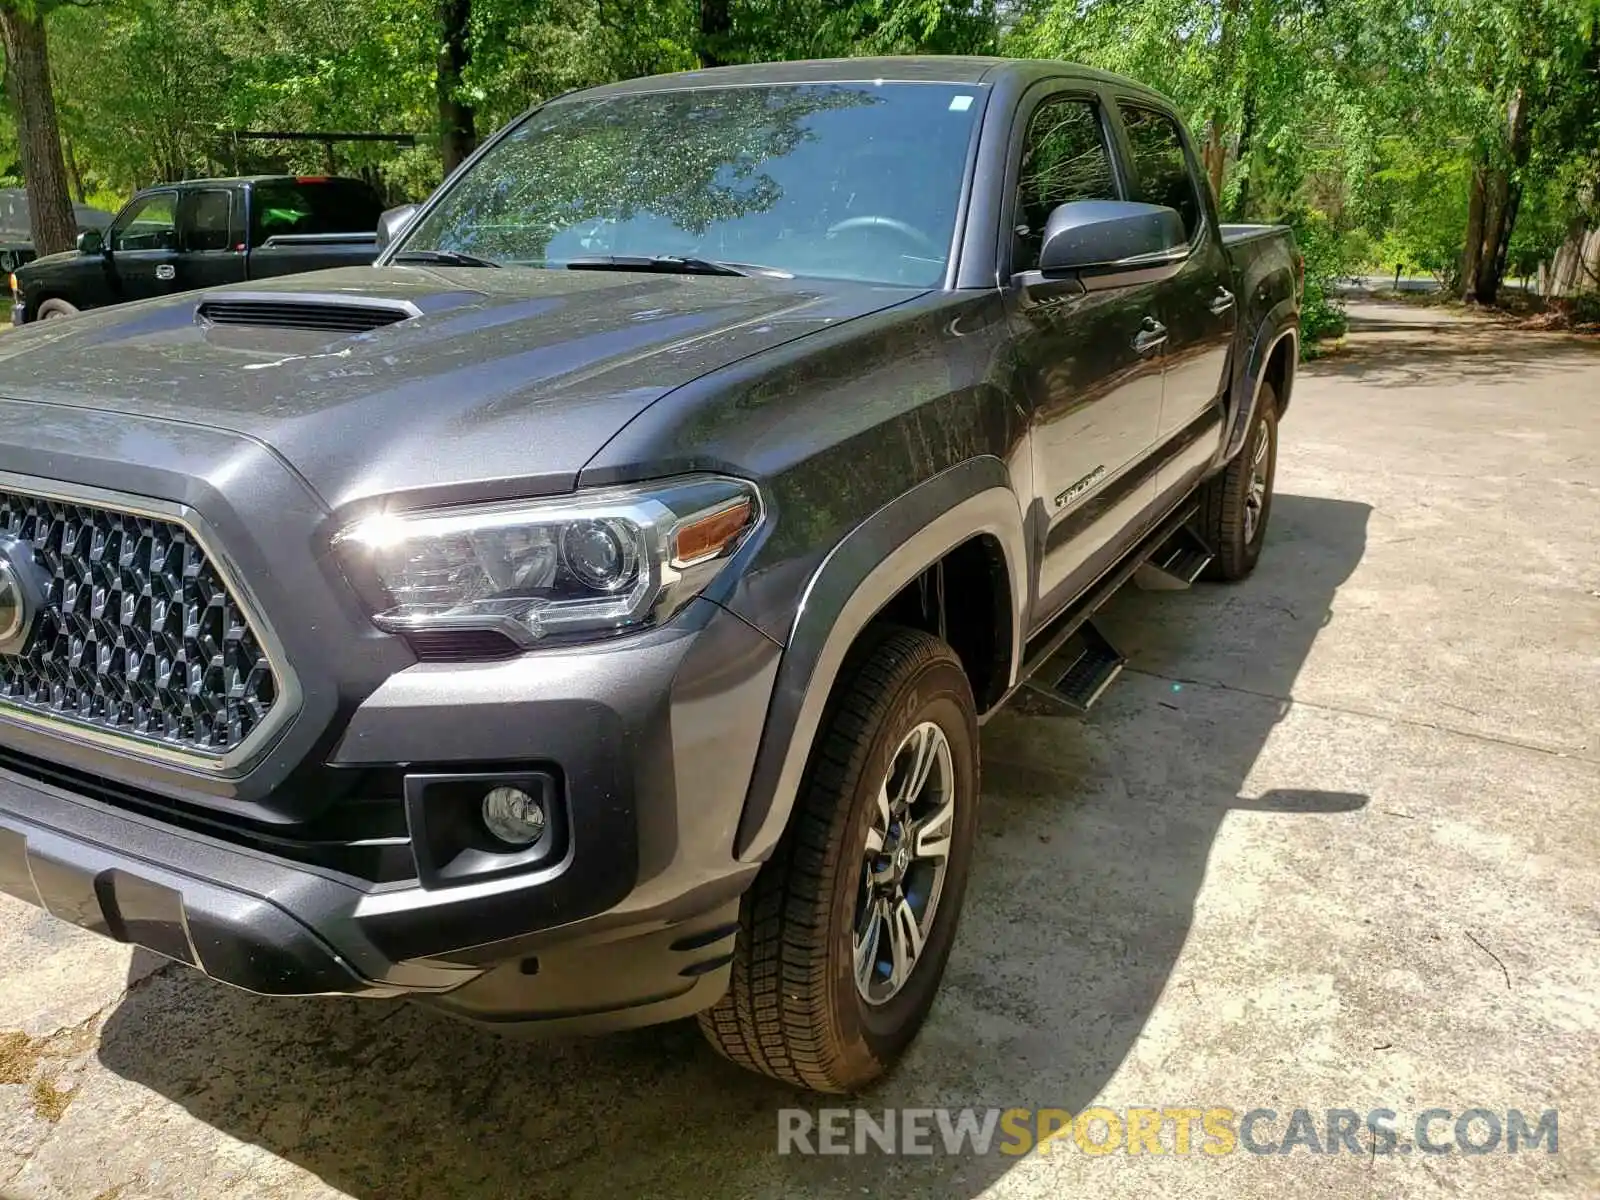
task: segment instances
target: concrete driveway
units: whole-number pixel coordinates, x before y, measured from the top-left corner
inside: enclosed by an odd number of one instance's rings
[[[1288,1143],[1293,1109],[1308,1109],[1320,1135],[1328,1108],[1397,1113],[1394,1152],[1255,1154],[1086,1154],[1068,1137],[1045,1155],[778,1156],[777,1109],[818,1103],[729,1068],[682,1025],[590,1042],[509,1043],[402,1006],[258,1000],[80,933],[0,898],[0,1194],[9,1200],[167,1197],[390,1200],[457,1197],[875,1197],[1599,1195],[1600,1182],[1600,347],[1395,308],[1359,307],[1350,352],[1305,369],[1288,416],[1267,557],[1247,585],[1120,596],[1104,623],[1133,664],[1088,721],[1010,712],[986,728],[983,837],[959,942],[934,1016],[902,1071],[860,1103],[883,1108],[1171,1108],[1273,1110],[1253,1127],[1255,1145]],[[1422,1131],[1449,1146],[1457,1113],[1558,1112],[1559,1150],[1425,1153],[1413,1117],[1431,1108],[1450,1113]]]

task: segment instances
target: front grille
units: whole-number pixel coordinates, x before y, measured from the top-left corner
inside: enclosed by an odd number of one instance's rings
[[[206,758],[225,756],[243,744],[282,700],[279,680],[243,610],[192,533],[178,522],[92,505],[0,490],[0,553],[9,539],[32,551],[29,565],[43,598],[20,652],[0,655],[0,706],[123,736],[153,746]]]

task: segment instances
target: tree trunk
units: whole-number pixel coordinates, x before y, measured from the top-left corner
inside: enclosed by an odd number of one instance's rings
[[[1482,248],[1485,210],[1485,196],[1489,166],[1480,163],[1474,170],[1469,186],[1469,208],[1458,281],[1464,300],[1471,298],[1476,284]]]
[[[441,40],[436,72],[436,82],[443,167],[446,176],[454,171],[473,151],[476,145],[475,114],[472,107],[461,99],[464,73],[470,62],[468,35],[471,13],[471,0],[439,0],[438,12],[441,31]]]
[[[1202,148],[1203,166],[1216,201],[1220,207],[1227,160],[1227,147],[1224,140],[1221,126],[1223,119],[1219,114],[1208,122],[1206,138]]]
[[[699,0],[699,31],[697,51],[701,65],[708,68],[724,65],[729,61],[727,57],[728,43],[732,28],[730,0]]]
[[[1519,87],[1513,94],[1507,108],[1505,149],[1509,167],[1495,167],[1489,174],[1485,196],[1485,211],[1475,279],[1466,282],[1479,303],[1492,304],[1496,302],[1519,206],[1521,187],[1513,179],[1513,173],[1526,165],[1530,149],[1529,126],[1531,120],[1525,90]]]
[[[1241,168],[1240,184],[1233,211],[1234,220],[1247,221],[1252,169],[1250,158],[1256,115],[1256,90],[1253,78],[1247,78],[1236,159]]]
[[[20,158],[29,200],[30,230],[36,254],[43,255],[71,249],[76,243],[76,226],[62,153],[49,67],[46,33],[42,13],[30,9],[27,14],[15,5],[15,0],[0,0],[0,36],[3,40],[7,85],[15,106]]]
[[[74,147],[70,138],[65,138],[63,142],[64,161],[72,190],[72,196],[76,203],[87,205],[87,196],[82,174],[76,156]]]

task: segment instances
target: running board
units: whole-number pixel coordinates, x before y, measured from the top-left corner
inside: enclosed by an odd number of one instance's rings
[[[1212,550],[1189,525],[1185,524],[1176,530],[1135,572],[1133,582],[1143,591],[1165,591],[1186,590],[1203,573],[1214,557]]]
[[[1123,669],[1127,661],[1091,621],[1083,621],[1052,659],[1047,669],[1038,673],[1047,677],[1055,675],[1053,682],[1045,683],[1036,676],[1025,685],[1033,693],[1044,697],[1075,715],[1086,714]]]
[[[994,714],[1020,689],[1048,700],[1054,707],[1080,714],[1101,694],[1126,663],[1096,630],[1101,659],[1116,659],[1114,666],[1104,662],[1095,671],[1083,657],[1083,649],[1074,650],[1077,635],[1098,609],[1120,589],[1152,555],[1160,551],[1197,512],[1191,499],[1176,505],[1129,553],[1108,570],[1076,601],[1057,614],[1028,640],[1017,682],[980,721]],[[1081,662],[1083,683],[1073,678],[1070,699],[1049,682],[1063,650],[1071,656],[1067,667],[1054,676],[1056,684],[1066,681],[1074,666]]]

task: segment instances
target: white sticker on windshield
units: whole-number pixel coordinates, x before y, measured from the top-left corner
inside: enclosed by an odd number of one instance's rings
[[[970,109],[973,101],[974,97],[970,95],[959,95],[952,98],[949,105],[949,111],[956,112],[964,112]]]

